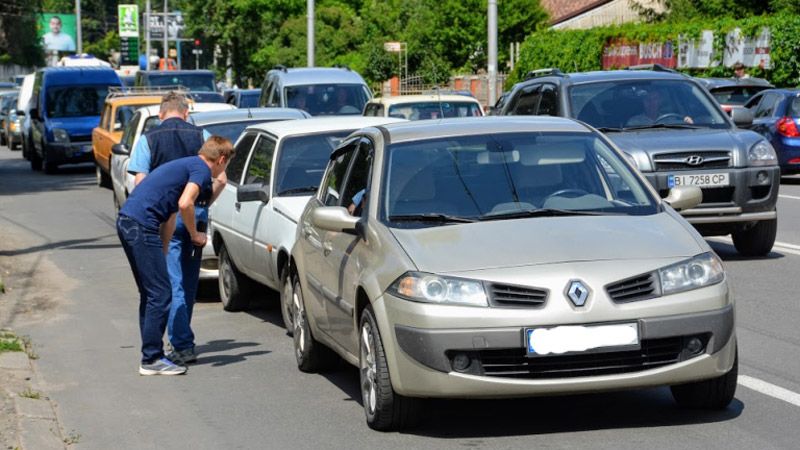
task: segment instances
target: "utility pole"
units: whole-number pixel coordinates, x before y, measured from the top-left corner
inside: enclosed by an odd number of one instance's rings
[[[146,63],[145,70],[151,70],[150,59],[151,50],[150,29],[151,2],[151,0],[146,0],[146,5],[145,24],[144,28],[145,32],[146,50]]]
[[[163,15],[163,56],[165,63],[165,68],[167,68],[166,63],[168,56],[168,35],[167,37],[168,28],[167,24],[168,18],[168,0],[164,0]]]
[[[315,0],[307,0],[307,67],[314,67],[315,63],[315,35],[314,31],[315,27]]]
[[[82,47],[82,38],[81,15],[81,0],[76,0],[75,3],[76,19],[77,41],[77,54],[83,54]]]
[[[489,91],[488,106],[494,106],[497,98],[497,37],[497,0],[488,0],[488,65]]]

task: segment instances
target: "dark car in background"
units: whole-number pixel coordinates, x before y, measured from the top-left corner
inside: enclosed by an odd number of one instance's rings
[[[744,78],[740,79],[732,78],[696,78],[696,80],[706,88],[717,101],[725,112],[729,114],[734,107],[740,107],[744,105],[755,95],[764,90],[775,87],[764,79],[756,78]]]
[[[213,72],[209,70],[183,70],[181,71],[141,71],[137,72],[135,85],[144,87],[153,88],[181,87],[189,91],[191,96],[195,102],[202,103],[214,102],[225,103],[224,99],[221,94],[217,92],[215,76]]]
[[[313,116],[346,115],[361,115],[368,100],[372,99],[372,93],[364,80],[358,73],[347,68],[336,67],[332,68],[317,67],[307,68],[287,68],[283,66],[277,66],[268,72],[261,89],[259,105],[266,107],[285,107],[302,109]]]
[[[782,175],[788,175],[800,173],[800,89],[771,89],[760,92],[744,105],[753,112],[754,118],[751,129],[767,138],[776,150]]]
[[[674,186],[691,185],[701,187],[703,196],[701,205],[680,212],[702,234],[707,236],[731,234],[736,248],[744,256],[762,256],[768,254],[774,244],[777,228],[777,203],[780,175],[775,149],[762,135],[736,127],[750,127],[753,116],[746,108],[734,108],[731,117],[724,113],[709,92],[693,79],[673,71],[659,70],[622,70],[564,74],[557,69],[535,71],[526,79],[513,87],[501,111],[503,115],[549,115],[575,118],[589,124],[607,135],[622,150],[628,154],[663,199]]]
[[[258,107],[259,99],[261,93],[261,89],[233,89],[225,93],[225,99],[226,103],[232,104],[239,108],[254,108]]]
[[[0,144],[8,146],[13,149],[15,142],[11,140],[11,130],[12,124],[16,118],[16,110],[18,98],[18,93],[14,91],[0,93]]]

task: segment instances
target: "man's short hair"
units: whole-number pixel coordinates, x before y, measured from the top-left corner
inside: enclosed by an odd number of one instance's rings
[[[58,22],[63,24],[62,19],[58,16],[53,16],[49,19],[52,21],[54,19],[58,21]]]
[[[176,112],[182,114],[189,110],[189,106],[186,97],[181,93],[170,91],[162,97],[160,108],[160,113]]]
[[[212,162],[217,162],[221,156],[225,156],[228,161],[234,156],[234,150],[233,143],[227,138],[217,135],[213,135],[207,139],[201,148],[198,154],[202,155]]]
[[[745,68],[745,66],[740,62],[736,62],[733,66],[733,70],[740,70]]]

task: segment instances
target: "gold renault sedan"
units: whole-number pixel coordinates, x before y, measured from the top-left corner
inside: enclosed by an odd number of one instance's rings
[[[402,428],[417,420],[419,397],[494,398],[594,392],[668,385],[681,407],[725,408],[734,396],[737,377],[737,351],[732,293],[721,261],[689,223],[675,211],[696,206],[702,199],[697,187],[679,186],[662,201],[616,146],[595,130],[573,120],[557,118],[489,117],[403,123],[362,129],[345,140],[333,153],[319,190],[302,214],[293,251],[292,325],[297,363],[302,371],[321,371],[340,357],[359,368],[367,424],[378,431]]]

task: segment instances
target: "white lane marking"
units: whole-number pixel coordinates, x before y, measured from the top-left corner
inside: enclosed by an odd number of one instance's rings
[[[798,245],[776,241],[774,244],[773,248],[782,252],[800,256],[800,245]],[[732,239],[729,237],[715,236],[707,239],[707,240],[732,244]]]
[[[779,198],[785,198],[789,199],[800,200],[800,196],[796,196],[781,194],[779,194]]]
[[[744,375],[738,375],[738,384],[771,397],[781,400],[800,407],[800,394],[794,392],[762,380]]]

